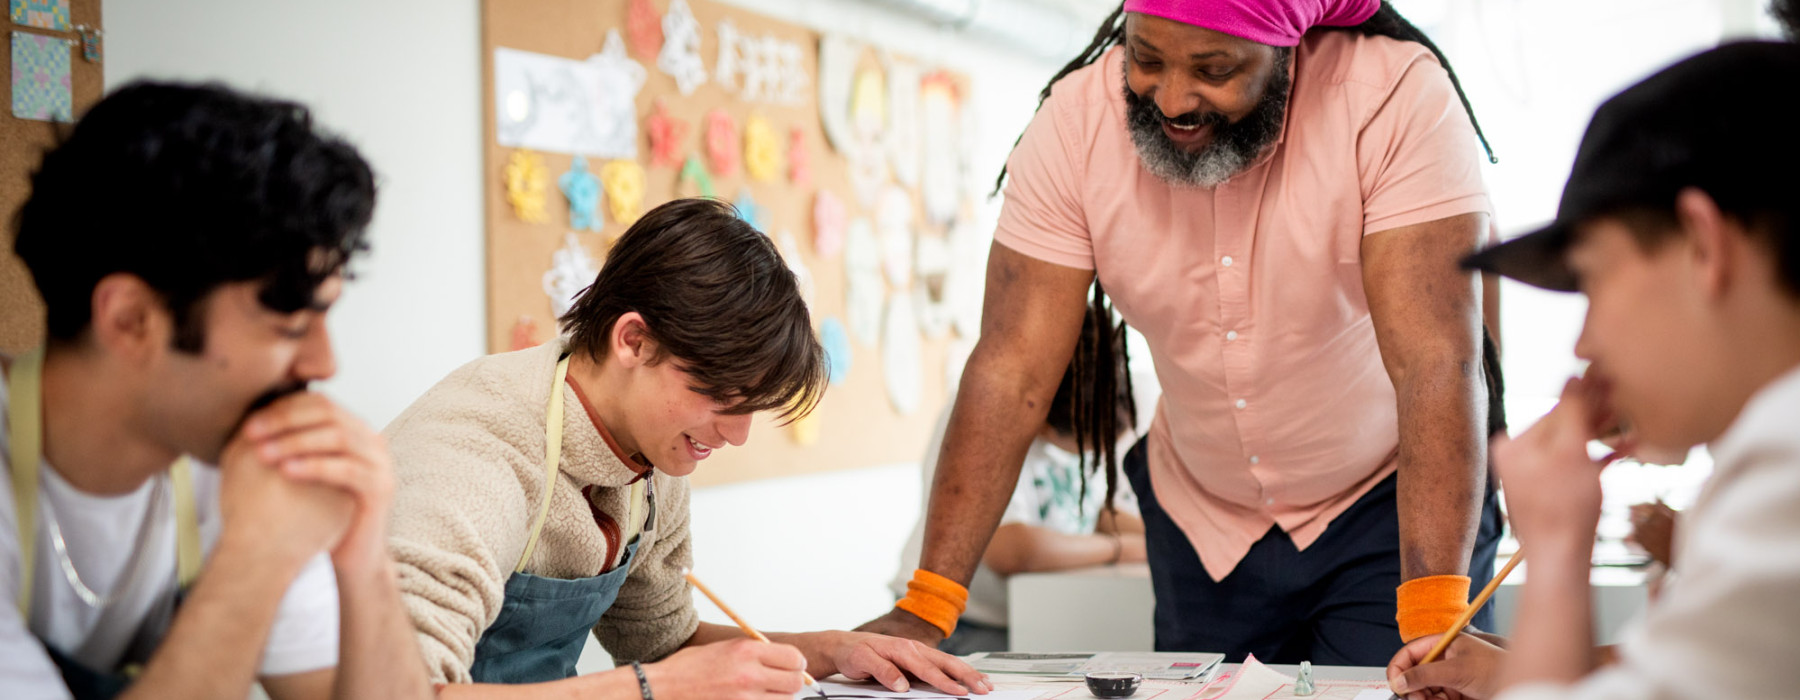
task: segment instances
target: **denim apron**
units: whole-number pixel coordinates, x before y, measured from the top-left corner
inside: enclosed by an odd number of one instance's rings
[[[34,579],[39,467],[42,458],[41,377],[43,349],[39,348],[17,358],[8,379],[11,484],[15,503],[23,577],[17,602],[22,620],[29,626]],[[200,568],[201,545],[193,494],[190,460],[184,455],[171,466],[169,476],[174,494],[177,540],[178,593],[175,597],[175,606],[197,576]],[[93,669],[39,638],[61,675],[67,688],[76,700],[108,700],[122,694],[141,670],[141,663],[128,662],[114,670]],[[133,648],[143,650],[135,661],[145,661],[159,640],[144,640],[146,630],[140,629]],[[102,612],[101,625],[107,624],[107,610]],[[130,581],[121,581],[114,585],[130,585]]]
[[[546,422],[547,452],[542,503],[521,558],[506,583],[501,611],[477,642],[471,676],[476,683],[534,683],[572,678],[587,635],[613,603],[626,580],[639,543],[631,540],[640,532],[654,530],[654,494],[648,474],[631,485],[628,510],[619,542],[630,542],[618,567],[594,577],[567,579],[541,577],[524,572],[545,522],[559,469],[563,422],[563,390],[570,357],[565,356],[558,362],[550,394]],[[646,521],[639,527],[640,512]],[[648,508],[640,511],[640,501]]]

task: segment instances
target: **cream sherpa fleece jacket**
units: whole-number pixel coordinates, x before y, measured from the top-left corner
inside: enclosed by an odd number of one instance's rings
[[[554,341],[537,348],[484,357],[459,368],[419,398],[384,430],[394,459],[398,488],[393,509],[390,545],[404,599],[432,678],[438,682],[469,682],[476,643],[501,611],[505,583],[520,559],[543,497],[547,400],[563,343]],[[526,572],[552,578],[586,578],[615,567],[625,548],[615,542],[627,511],[629,484],[639,475],[610,449],[571,388],[563,383],[564,409],[561,465],[551,493],[551,508]],[[699,620],[681,572],[691,565],[687,480],[656,473],[653,486],[657,501],[653,529],[644,533],[620,596],[592,631],[600,643],[619,661],[659,659],[677,650],[695,631]]]

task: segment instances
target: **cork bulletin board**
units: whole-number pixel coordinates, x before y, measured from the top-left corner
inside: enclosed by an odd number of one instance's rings
[[[632,116],[636,136],[603,138],[612,155],[584,154],[585,171],[598,175],[620,162],[642,166],[642,212],[676,197],[711,193],[738,204],[747,193],[761,230],[775,238],[791,266],[806,269],[815,330],[832,323],[848,359],[810,420],[789,427],[759,416],[746,445],[718,451],[691,477],[697,486],[919,460],[947,393],[947,368],[961,366],[979,321],[979,259],[988,243],[968,226],[976,190],[963,165],[947,164],[946,128],[972,134],[973,113],[943,114],[970,90],[967,75],[912,57],[891,54],[708,0],[485,0],[482,31],[488,350],[501,352],[545,342],[556,334],[552,293],[569,293],[593,279],[578,257],[602,266],[608,246],[628,227],[611,209],[614,192],[604,192],[594,218],[574,218],[560,183],[575,164],[577,149],[519,146],[518,128],[544,113],[557,88],[544,86],[548,72],[521,79],[517,60],[634,63],[609,73],[595,99]],[[823,103],[865,117],[880,111],[887,142],[910,138],[938,144],[921,166],[904,155],[873,166],[868,149],[844,148],[844,124],[825,124]],[[660,63],[680,32],[645,31],[670,27],[670,14],[698,29],[698,67],[687,92]],[[770,130],[779,153],[779,174],[752,168],[753,150],[768,147]],[[816,216],[821,197],[841,203],[841,221],[822,237]],[[771,71],[761,75],[736,71],[760,52]],[[713,150],[733,151],[737,164],[719,168]],[[551,269],[559,262],[585,274],[556,276]],[[767,127],[760,142],[749,133],[758,120]],[[964,301],[961,314],[950,311],[950,298]],[[806,163],[804,178],[792,172],[796,161]],[[616,153],[625,144],[636,146],[631,156]],[[822,79],[821,52],[831,56]],[[731,148],[711,149],[724,136]],[[707,178],[685,177],[702,167]],[[884,153],[912,153],[883,146]]]
[[[15,355],[41,343],[45,335],[43,307],[28,270],[13,253],[16,213],[29,195],[29,176],[35,171],[44,152],[57,143],[71,124],[15,117],[13,108],[0,109],[0,223],[0,275],[0,353]],[[101,0],[68,0],[68,30],[30,26],[8,15],[6,49],[0,52],[0,74],[7,76],[7,94],[11,95],[13,86],[13,33],[70,41],[68,70],[72,100],[71,116],[77,116],[100,98],[103,88],[103,62],[85,60],[81,46],[81,34],[72,27],[101,28]]]

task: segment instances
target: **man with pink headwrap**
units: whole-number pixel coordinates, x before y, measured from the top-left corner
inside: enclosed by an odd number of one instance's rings
[[[967,366],[938,464],[920,569],[896,609],[865,627],[934,642],[954,630],[959,588],[973,570],[1013,489],[1021,456],[1043,418],[1089,309],[1118,314],[1145,335],[1164,393],[1148,433],[1122,460],[1143,514],[1156,603],[1156,648],[1256,655],[1267,661],[1383,666],[1405,640],[1443,631],[1467,608],[1470,577],[1490,577],[1501,523],[1485,466],[1487,432],[1501,429],[1493,345],[1484,345],[1481,284],[1454,264],[1489,231],[1490,206],[1479,171],[1478,128],[1442,55],[1416,28],[1378,0],[1128,0],[1106,22],[1087,51],[1055,78],[1002,175],[1006,197],[991,256],[981,339]],[[1085,422],[1120,389],[1107,372],[1094,372],[1073,413]],[[1108,476],[1116,479],[1118,461],[1098,439]]]

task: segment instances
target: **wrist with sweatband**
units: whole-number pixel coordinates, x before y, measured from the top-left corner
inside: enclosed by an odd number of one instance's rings
[[[937,627],[947,637],[955,630],[959,617],[966,608],[969,593],[965,587],[947,578],[924,569],[916,569],[910,582],[906,596],[896,603],[895,607],[908,612]]]
[[[1409,642],[1423,636],[1447,632],[1468,608],[1471,579],[1467,576],[1439,575],[1417,578],[1404,583],[1396,589],[1397,619],[1401,640]]]

